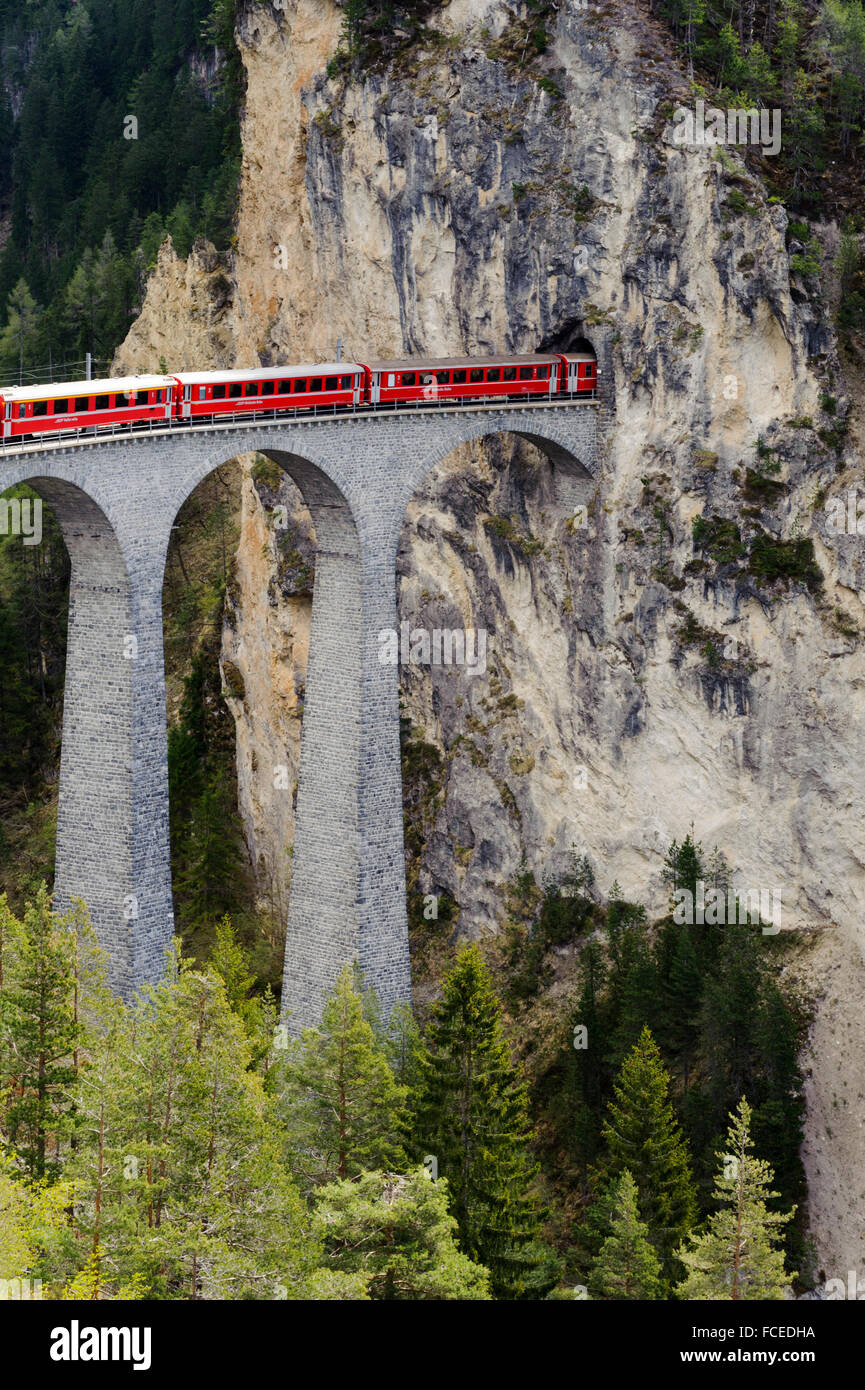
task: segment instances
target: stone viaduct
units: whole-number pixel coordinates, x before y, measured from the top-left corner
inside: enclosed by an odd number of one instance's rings
[[[598,462],[598,403],[449,407],[186,427],[0,450],[0,491],[27,481],[55,512],[72,564],[54,897],[59,911],[81,896],[109,958],[111,985],[127,998],[140,984],[160,979],[173,930],[161,591],[171,527],[184,500],[213,469],[242,453],[260,451],[287,472],[301,491],[315,523],[317,552],[288,919],[283,999],[292,1032],[319,1021],[323,999],[344,962],[356,958],[387,1009],[410,996],[399,741],[398,666],[380,664],[378,633],[397,628],[396,555],[408,503],[431,469],[457,446],[481,437],[507,432],[531,441],[548,454],[565,503],[584,501]]]

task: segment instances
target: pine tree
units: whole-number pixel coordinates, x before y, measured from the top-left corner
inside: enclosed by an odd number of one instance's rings
[[[680,846],[675,840],[671,844],[664,862],[664,877],[672,892],[683,889],[695,896],[698,881],[705,876],[702,861],[702,846],[694,841],[690,831]]]
[[[671,919],[662,928],[658,949],[658,964],[663,1004],[657,1031],[666,1050],[670,1049],[681,1062],[683,1088],[687,1093],[698,1047],[700,1002],[703,990],[703,977],[694,940],[694,932],[715,929],[674,923]]]
[[[215,941],[211,954],[210,967],[223,980],[229,1005],[242,1021],[251,1048],[253,1065],[267,1074],[271,1068],[274,1033],[278,1017],[278,1008],[269,985],[262,996],[252,995],[255,979],[248,953],[238,941],[229,916],[225,916],[217,924]]]
[[[25,360],[37,339],[40,310],[25,280],[21,277],[10,294],[7,303],[7,322],[0,336],[0,357],[17,362],[19,382],[23,381],[23,369]]]
[[[217,923],[215,941],[211,954],[211,967],[222,978],[229,1006],[242,1017],[254,980],[246,953],[237,941],[230,919],[225,916]]]
[[[758,951],[759,934],[754,928],[738,924],[725,926],[716,969],[706,980],[699,1016],[699,1047],[706,1075],[705,1092],[708,1105],[707,1120],[712,1135],[718,1135],[737,1096],[753,1092],[757,1059],[756,1037],[764,988],[765,968]]]
[[[67,1210],[71,1197],[71,1186],[64,1182],[51,1185],[23,1177],[16,1167],[13,1155],[0,1153],[0,1280],[30,1280],[41,1277],[46,1252],[57,1240],[67,1219]]]
[[[769,1164],[753,1156],[750,1132],[751,1110],[743,1096],[735,1112],[731,1112],[726,1154],[722,1155],[722,1166],[715,1185],[715,1195],[720,1209],[710,1217],[706,1231],[682,1245],[677,1254],[689,1272],[676,1291],[680,1298],[698,1300],[730,1299],[735,1300],[783,1299],[791,1276],[785,1270],[783,1253],[779,1246],[781,1229],[794,1214],[769,1211],[767,1203],[779,1196],[772,1189],[773,1175]]]
[[[692,1226],[696,1215],[696,1203],[687,1144],[682,1136],[668,1096],[669,1077],[647,1026],[622,1066],[603,1129],[608,1155],[605,1170],[609,1178],[630,1170],[638,1189],[640,1214],[668,1278],[674,1273],[673,1251]]]
[[[611,1230],[594,1263],[590,1281],[591,1292],[600,1298],[626,1300],[655,1299],[661,1297],[660,1261],[648,1237],[647,1227],[639,1218],[636,1183],[629,1171],[624,1170],[615,1188],[615,1207],[611,1222]]]
[[[610,961],[608,1038],[606,1061],[611,1068],[617,1068],[646,1025],[654,1025],[660,991],[657,969],[648,941],[645,909],[616,896],[609,900],[607,919]]]
[[[328,1264],[343,1272],[367,1276],[369,1297],[376,1300],[489,1299],[488,1272],[459,1251],[455,1242],[456,1222],[448,1211],[448,1193],[446,1180],[433,1181],[422,1167],[403,1177],[374,1171],[320,1189],[315,1205]]]
[[[56,1156],[63,1138],[68,1136],[74,1125],[74,1103],[71,1086],[75,1078],[73,1056],[82,1032],[75,1019],[74,996],[75,940],[52,910],[47,887],[42,883],[34,902],[26,907],[23,923],[13,925],[16,937],[16,968],[10,981],[4,983],[3,1025],[5,1034],[4,1054],[12,1057],[10,1068],[11,1094],[6,1113],[6,1130],[27,1171],[36,1178],[55,1175],[60,1169]],[[49,1155],[49,1140],[54,1142],[55,1156]]]
[[[122,1296],[117,1290],[139,1287],[154,1299],[303,1298],[320,1263],[321,1249],[299,1192],[284,1162],[277,1114],[260,1075],[252,1070],[252,1054],[239,1017],[230,1007],[221,978],[175,958],[174,967],[159,988],[147,990],[126,1017],[120,1004],[116,1020],[106,1019],[80,1083],[81,1141],[68,1170],[75,1180],[77,1261],[70,1286],[92,1288],[91,1296]]]
[[[600,946],[595,940],[588,940],[581,953],[579,971],[580,990],[575,1010],[569,1022],[563,1052],[563,1084],[556,1119],[566,1138],[580,1172],[583,1200],[588,1200],[589,1168],[596,1160],[600,1148],[604,1090],[607,1080],[605,1011],[603,1004],[606,970]]]
[[[281,1085],[281,1104],[294,1152],[293,1167],[307,1184],[350,1178],[372,1168],[400,1169],[405,1159],[400,1136],[404,1133],[407,1089],[395,1081],[384,1047],[364,1013],[364,1003],[357,991],[354,970],[346,964],[324,1008],[320,1030],[307,1029],[286,1055]]]
[[[435,1156],[439,1175],[448,1179],[464,1254],[490,1270],[493,1295],[504,1299],[544,1295],[556,1280],[546,1252],[539,1244],[540,1216],[532,1185],[537,1169],[529,1153],[530,1125],[526,1092],[510,1056],[502,1028],[501,1007],[493,991],[490,977],[476,944],[464,947],[444,982],[442,998],[437,1005],[425,1039],[416,1131],[423,1153]]]

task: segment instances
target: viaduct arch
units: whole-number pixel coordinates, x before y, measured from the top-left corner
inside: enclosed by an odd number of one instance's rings
[[[399,740],[398,667],[379,662],[379,631],[397,628],[396,553],[408,504],[430,470],[458,446],[489,435],[514,434],[531,442],[549,456],[565,501],[582,501],[600,460],[599,405],[592,404],[446,408],[161,430],[137,435],[0,451],[0,491],[25,481],[53,508],[70,552],[72,572],[57,841],[56,901],[61,908],[83,897],[110,960],[110,984],[124,996],[161,977],[174,928],[170,872],[162,588],[170,529],[183,502],[210,472],[237,454],[260,451],[293,477],[312,515],[318,541],[284,973],[283,1008],[292,1032],[319,1022],[324,999],[344,962],[356,958],[387,1011],[410,995]]]

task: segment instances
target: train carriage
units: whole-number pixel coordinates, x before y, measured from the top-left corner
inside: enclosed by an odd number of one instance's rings
[[[425,359],[375,360],[368,364],[344,362],[128,377],[121,379],[0,388],[0,441],[147,428],[164,421],[186,423],[266,416],[305,414],[412,405],[483,402],[526,399],[549,400],[564,397],[595,397],[597,386],[597,364],[592,352],[584,352]]]
[[[166,375],[141,375],[127,378],[55,383],[46,385],[0,388],[0,412],[3,439],[30,438],[76,431],[102,431],[171,419],[175,379]]]
[[[364,379],[363,365],[347,362],[321,364],[234,370],[219,372],[177,373],[178,418],[187,420],[267,412],[314,411],[320,408],[350,407],[361,404]]]
[[[397,405],[401,402],[459,400],[487,400],[491,398],[532,397],[549,397],[557,392],[561,370],[561,358],[557,355],[522,354],[484,357],[433,359],[377,360],[367,364],[367,391],[370,405]]]
[[[560,389],[565,394],[594,394],[597,386],[597,365],[595,357],[589,353],[560,354],[563,367]]]

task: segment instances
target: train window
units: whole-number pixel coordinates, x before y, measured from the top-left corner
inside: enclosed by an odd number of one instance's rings
[[[33,416],[45,416],[47,413],[47,401],[33,401]]]
[[[59,415],[68,413],[69,407],[69,403],[68,399],[60,399],[54,401],[54,413]]]
[[[503,381],[512,381],[516,380],[516,368],[512,366],[508,366],[503,369]]]
[[[424,386],[433,384],[433,377],[432,373],[425,372],[420,374],[420,384]]]
[[[322,392],[323,379],[321,378],[314,378],[310,380],[310,392]]]
[[[483,369],[479,368],[473,368],[469,374],[469,380],[473,383],[479,383],[483,381],[484,377]]]
[[[450,374],[448,371],[443,370],[436,373],[436,380],[439,385],[445,385],[449,384]]]
[[[260,391],[259,383],[255,382],[246,383],[244,390],[244,396],[251,397],[261,394]]]
[[[306,393],[307,389],[307,383],[306,379],[295,379],[294,382],[293,389],[295,393]]]
[[[501,368],[488,368],[486,380],[489,382],[499,382],[501,379]]]
[[[233,399],[240,398],[243,390],[243,383],[237,382],[230,383],[229,392],[229,397]]]
[[[396,373],[389,373],[387,379],[387,384],[388,388],[394,388],[396,384]]]
[[[340,387],[344,390],[352,389],[353,383],[353,379],[349,376],[344,376],[340,378]]]
[[[338,378],[334,376],[325,378],[325,389],[328,391],[334,391],[338,389]]]
[[[531,366],[525,366],[520,368],[519,375],[519,379],[523,381],[533,380],[534,370]]]
[[[455,370],[452,377],[453,384],[465,384],[467,379],[467,374],[466,370]]]
[[[274,394],[274,381],[263,381],[261,388],[261,395],[270,395]]]
[[[149,401],[149,392],[146,390],[139,390],[135,395],[135,404],[141,406],[146,406]]]
[[[89,410],[89,397],[80,397],[75,399],[75,410],[80,412]]]
[[[216,400],[221,400],[226,398],[226,388],[225,384],[214,384],[212,391],[212,398]]]
[[[110,398],[108,394],[96,396],[94,400],[94,410],[108,410],[110,407]]]
[[[403,372],[401,375],[401,386],[406,387],[410,386],[412,387],[416,385],[416,374],[413,372]]]

